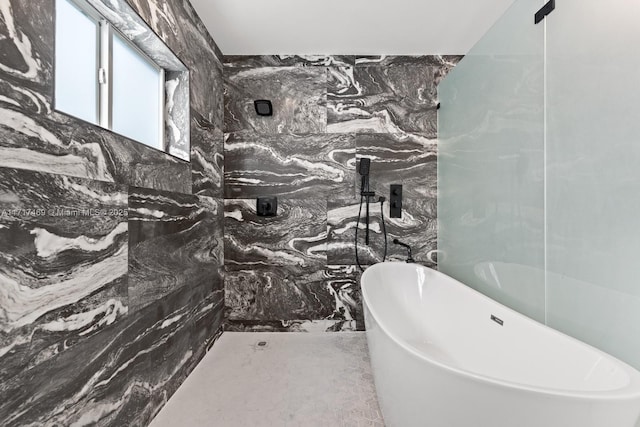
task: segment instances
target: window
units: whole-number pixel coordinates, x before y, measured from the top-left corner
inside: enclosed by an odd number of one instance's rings
[[[97,70],[99,66],[98,45],[99,26],[97,21],[82,12],[68,1],[57,1],[56,8],[56,50],[55,65],[56,69],[55,96],[56,107],[67,113],[95,124],[98,124],[98,74]]]
[[[55,105],[56,109],[158,149],[164,150],[164,92],[165,78],[163,69],[132,43],[83,0],[56,0]]]
[[[112,74],[111,79],[112,101],[110,107],[112,127],[114,131],[159,149],[163,150],[162,138],[164,126],[163,114],[164,108],[164,71],[148,59],[118,34],[112,33]]]

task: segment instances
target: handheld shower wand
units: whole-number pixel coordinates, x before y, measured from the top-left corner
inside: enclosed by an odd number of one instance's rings
[[[371,159],[367,158],[360,158],[360,161],[358,171],[361,176],[360,206],[358,214],[358,220],[355,231],[355,249],[356,263],[362,272],[365,269],[360,265],[358,250],[358,230],[360,226],[363,202],[366,203],[365,226],[365,243],[368,247],[370,244],[370,198],[375,197],[375,192],[370,191],[369,178],[371,163]],[[384,263],[387,253],[387,237],[384,216],[384,203],[386,200],[383,196],[376,201],[380,203],[382,230],[384,237],[384,254],[382,260]]]
[[[368,245],[370,244],[369,234],[370,210],[370,197],[375,196],[375,193],[370,191],[369,184],[369,176],[371,159],[367,158],[361,158],[359,166],[359,173],[361,176],[361,198],[365,196],[366,210],[365,225],[366,229],[365,234],[365,244]]]

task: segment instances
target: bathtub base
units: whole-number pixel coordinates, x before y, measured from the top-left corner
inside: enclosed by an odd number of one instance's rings
[[[365,306],[365,318],[367,338],[378,398],[386,426],[391,427],[584,427],[634,427],[639,415],[636,401],[595,403],[578,399],[568,399],[501,387],[452,374],[438,367],[432,368],[418,358],[399,347],[380,329]]]

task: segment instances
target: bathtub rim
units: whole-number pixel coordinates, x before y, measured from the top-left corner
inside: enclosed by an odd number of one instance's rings
[[[409,263],[393,261],[391,262],[378,263],[368,267],[362,275],[360,284],[363,302],[376,323],[385,335],[401,348],[419,359],[443,369],[457,376],[468,378],[474,381],[491,384],[495,386],[518,389],[525,392],[549,395],[578,400],[594,399],[603,400],[623,400],[627,401],[640,399],[640,372],[631,366],[615,357],[595,347],[541,323],[496,301],[465,284],[441,272],[416,263]],[[432,359],[425,354],[407,345],[399,338],[390,333],[388,327],[384,324],[376,310],[371,307],[369,295],[365,285],[365,279],[374,274],[386,265],[397,265],[403,268],[414,267],[430,270],[438,276],[443,276],[453,280],[478,297],[498,304],[511,313],[523,317],[526,322],[532,322],[537,326],[545,328],[548,332],[563,337],[594,351],[616,363],[627,375],[629,379],[627,384],[617,389],[586,391],[539,387],[483,375],[472,371],[454,367]]]

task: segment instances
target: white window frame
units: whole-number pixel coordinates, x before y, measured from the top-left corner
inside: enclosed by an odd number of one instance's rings
[[[160,83],[158,88],[159,96],[158,114],[159,120],[158,140],[154,146],[138,141],[147,146],[166,152],[165,133],[166,120],[165,113],[165,70],[160,66],[137,46],[125,35],[120,32],[85,0],[55,0],[59,1],[67,1],[78,9],[97,24],[97,56],[96,62],[97,84],[97,111],[98,125],[103,128],[114,132],[112,128],[113,94],[112,82],[113,72],[112,62],[113,52],[112,45],[114,37],[119,37],[134,51],[143,59],[159,72],[160,78]],[[132,139],[132,136],[122,135],[127,138]]]

